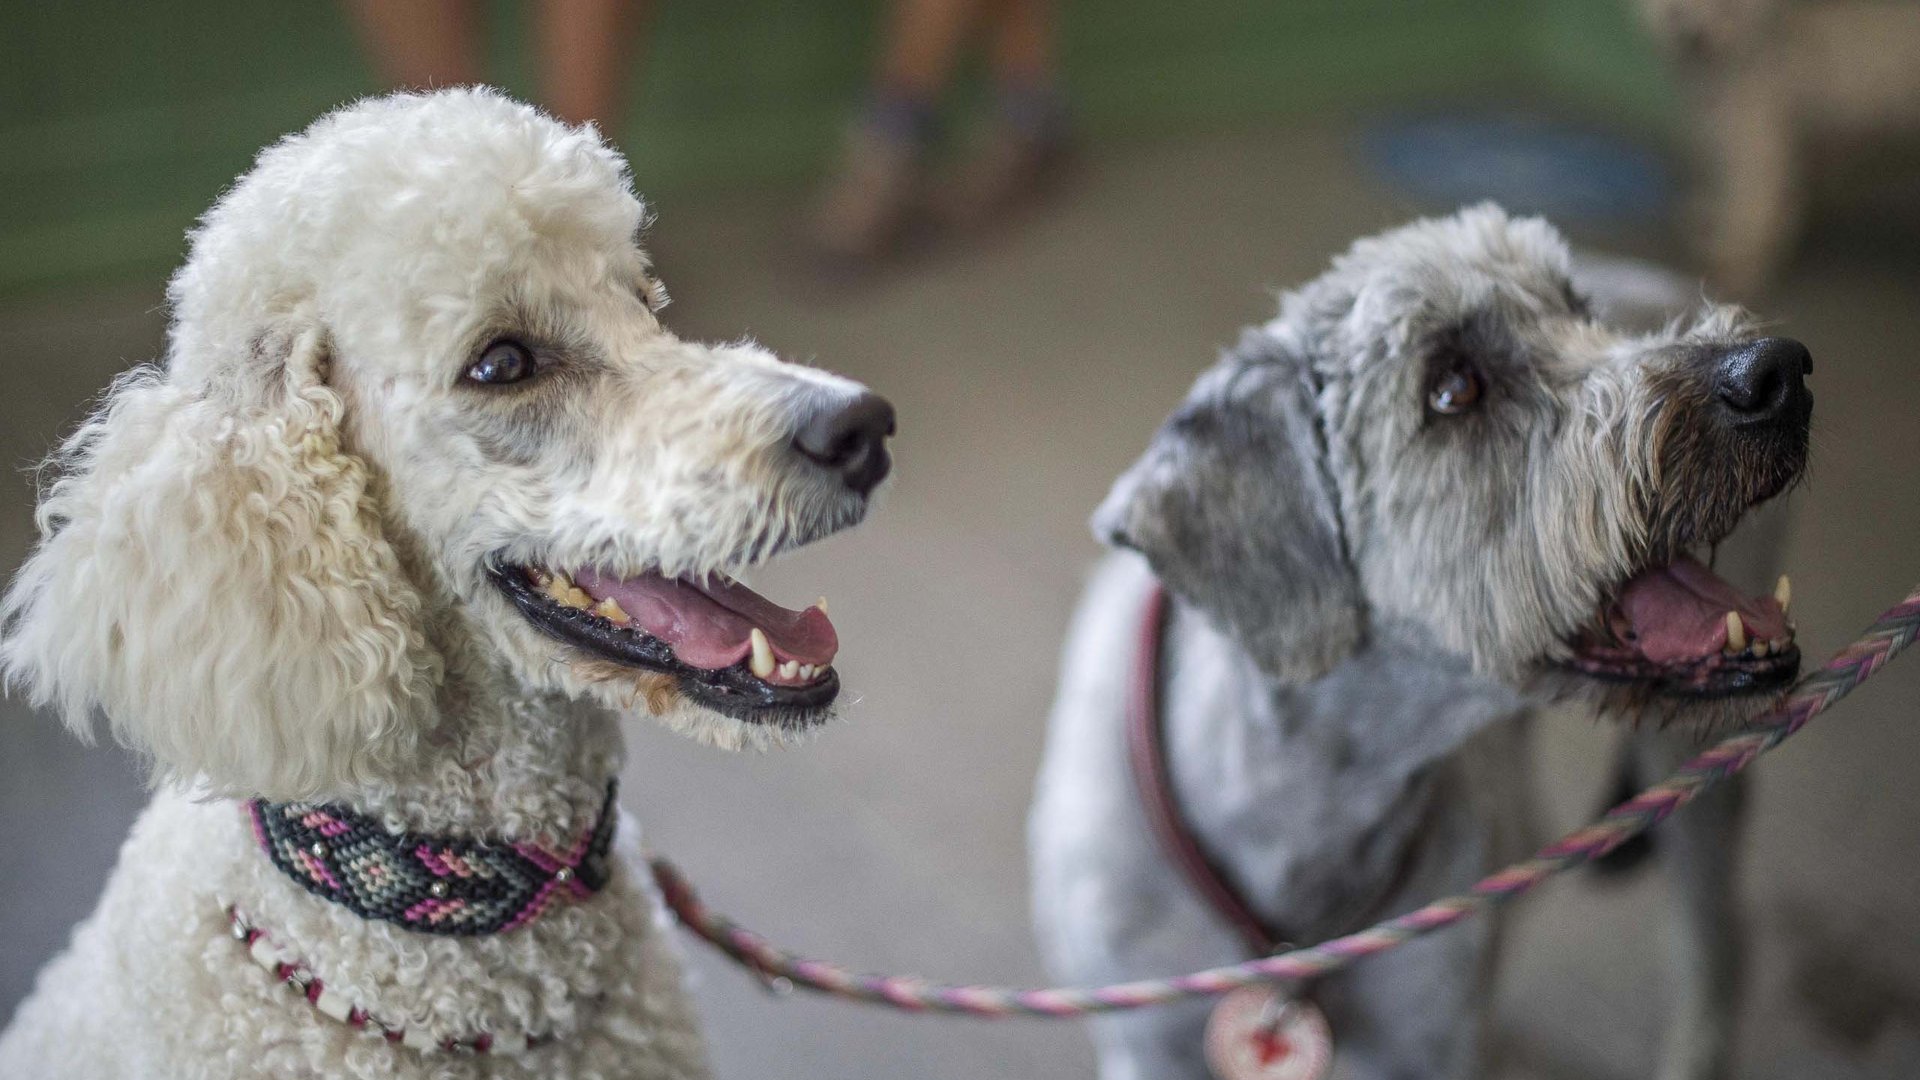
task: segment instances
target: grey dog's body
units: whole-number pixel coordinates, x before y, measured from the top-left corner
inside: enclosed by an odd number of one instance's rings
[[[1173,782],[1183,810],[1214,858],[1266,922],[1306,944],[1335,937],[1457,891],[1533,849],[1526,744],[1531,708],[1510,690],[1471,676],[1447,658],[1377,649],[1294,693],[1273,694],[1244,652],[1190,611],[1176,613],[1168,629],[1163,689]],[[1138,556],[1111,555],[1089,588],[1074,626],[1033,822],[1033,870],[1039,928],[1050,969],[1079,985],[1158,977],[1248,959],[1243,943],[1170,864],[1147,825],[1123,739],[1126,681],[1114,675],[1132,657],[1152,576]],[[1342,1053],[1366,1076],[1475,1077],[1499,924],[1482,918],[1368,961],[1318,988]],[[1738,986],[1738,917],[1730,887],[1738,785],[1712,790],[1663,828],[1662,852],[1674,873],[1684,980],[1665,1076],[1708,1077],[1725,1067]],[[1097,1019],[1103,1080],[1206,1080],[1199,1051],[1210,1000]],[[1693,745],[1685,734],[1646,730],[1632,737],[1637,776],[1663,776]]]
[[[1519,853],[1523,777],[1508,765],[1518,751],[1520,698],[1441,656],[1373,648],[1310,685],[1275,694],[1241,648],[1183,607],[1169,621],[1163,665],[1165,718],[1173,785],[1188,819],[1214,859],[1269,925],[1301,943],[1325,940],[1470,884],[1483,869]],[[1248,959],[1245,944],[1170,865],[1146,824],[1122,732],[1127,680],[1114,677],[1132,658],[1151,577],[1140,558],[1119,553],[1100,569],[1076,620],[1035,814],[1033,859],[1041,932],[1051,969],[1079,984],[1161,976]],[[1368,1075],[1465,1076],[1456,1065],[1471,1056],[1482,963],[1493,924],[1482,920],[1412,944],[1329,983],[1320,999],[1345,1052],[1376,1061]],[[1209,1074],[1198,1053],[1210,1000],[1097,1020],[1103,1080],[1204,1080]],[[1394,1072],[1395,1063],[1428,1063],[1432,1071]]]
[[[1642,336],[1603,323],[1570,284],[1567,251],[1549,228],[1483,208],[1364,241],[1211,369],[1096,516],[1096,531],[1119,547],[1089,588],[1071,635],[1031,825],[1035,909],[1043,948],[1056,976],[1079,984],[1151,977],[1246,959],[1245,946],[1168,862],[1147,825],[1125,750],[1126,688],[1147,595],[1156,576],[1172,593],[1160,682],[1173,791],[1204,849],[1270,926],[1298,944],[1322,941],[1461,888],[1528,849],[1526,721],[1547,693],[1590,691],[1606,710],[1629,700],[1557,669],[1576,647],[1567,643],[1625,580],[1660,572],[1688,548],[1721,540],[1749,506],[1789,486],[1803,462],[1806,401],[1780,431],[1740,428],[1722,445],[1687,385],[1714,358],[1752,348],[1742,313],[1721,307]],[[1331,1021],[1340,1055],[1353,1077],[1479,1077],[1498,924],[1480,919],[1372,959],[1311,989]],[[1728,794],[1683,815],[1668,843],[1687,869],[1677,877],[1687,961],[1665,1076],[1700,1080],[1725,1070],[1738,965],[1724,842],[1736,800]],[[1096,1020],[1103,1080],[1206,1078],[1201,1041],[1208,1001]],[[1458,353],[1487,370],[1484,408],[1464,417],[1423,414],[1419,403]],[[1744,694],[1709,703],[1634,693],[1680,719],[1711,720],[1758,703]],[[1671,764],[1687,735],[1637,734],[1639,771]]]

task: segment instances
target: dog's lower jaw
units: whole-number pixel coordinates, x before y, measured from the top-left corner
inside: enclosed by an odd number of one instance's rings
[[[1556,664],[1542,663],[1524,682],[1531,694],[1544,703],[1568,702],[1587,708],[1598,718],[1637,730],[1676,730],[1706,741],[1740,727],[1769,712],[1785,698],[1787,686],[1714,697],[1686,696],[1663,693],[1650,684],[1601,680]]]
[[[666,710],[654,713],[652,719],[674,733],[715,748],[730,751],[785,749],[803,745],[834,718],[833,710],[813,711],[788,717],[775,714],[750,722],[729,717],[680,696]]]
[[[726,715],[688,697],[674,677],[590,658],[575,657],[554,662],[564,667],[569,688],[618,716],[642,716],[676,734],[724,751],[767,750],[798,746],[836,717],[832,707],[788,714],[766,710],[749,721]]]
[[[687,705],[675,680],[667,674],[640,671],[607,661],[590,658],[562,660],[574,676],[623,699],[617,706],[620,711],[628,713],[641,712],[658,718]]]

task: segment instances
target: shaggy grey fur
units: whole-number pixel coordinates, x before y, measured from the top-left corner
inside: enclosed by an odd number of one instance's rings
[[[1057,977],[1080,984],[1156,976],[1245,959],[1240,942],[1162,857],[1140,808],[1122,737],[1126,681],[1148,584],[1156,575],[1174,595],[1161,676],[1173,788],[1204,847],[1266,920],[1300,944],[1328,939],[1459,889],[1528,849],[1526,718],[1550,695],[1590,688],[1604,709],[1656,706],[1662,719],[1705,722],[1758,706],[1754,697],[1713,705],[1654,699],[1558,673],[1567,641],[1634,572],[1725,537],[1749,506],[1790,486],[1805,463],[1805,430],[1758,443],[1706,421],[1715,360],[1753,335],[1742,312],[1714,306],[1645,334],[1604,322],[1574,285],[1567,248],[1550,227],[1482,207],[1361,241],[1209,370],[1095,516],[1096,532],[1122,549],[1095,576],[1070,638],[1030,832],[1036,917],[1045,954]],[[1482,1032],[1498,924],[1485,918],[1371,960],[1314,988],[1353,1077],[1480,1077]],[[1199,1049],[1208,1002],[1102,1018],[1095,1025],[1104,1080],[1206,1077]],[[1695,941],[1668,1077],[1706,1078],[1724,1068],[1734,985],[1730,946]],[[1466,357],[1486,374],[1484,399],[1469,415],[1438,415],[1426,405],[1434,376]],[[1728,912],[1727,875],[1709,866],[1683,883],[1693,936],[1725,936],[1712,922]],[[1674,741],[1644,735],[1647,765]],[[1694,857],[1716,846],[1698,839],[1678,846]]]

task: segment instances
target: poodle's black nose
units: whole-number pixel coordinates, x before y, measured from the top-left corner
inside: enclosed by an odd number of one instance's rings
[[[1812,401],[1803,378],[1813,370],[1809,350],[1801,343],[1790,338],[1768,337],[1737,345],[1719,359],[1714,376],[1714,391],[1735,422],[1743,425],[1803,421]]]
[[[888,400],[864,390],[853,397],[820,403],[801,423],[793,438],[793,445],[804,457],[840,475],[849,488],[863,496],[869,493],[888,475],[891,463],[885,440],[895,432],[895,412]]]

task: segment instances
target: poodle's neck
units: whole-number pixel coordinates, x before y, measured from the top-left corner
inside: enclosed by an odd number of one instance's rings
[[[617,719],[600,708],[553,695],[531,695],[510,690],[494,680],[471,682],[451,678],[440,694],[426,765],[408,776],[370,786],[341,801],[360,812],[384,818],[390,826],[416,831],[484,836],[508,841],[576,833],[590,826],[599,811],[610,779],[618,773],[625,755]]]

